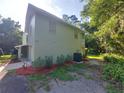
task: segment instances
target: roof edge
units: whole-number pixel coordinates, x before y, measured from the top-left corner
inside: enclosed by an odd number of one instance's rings
[[[54,18],[55,18],[63,23],[68,25],[72,27],[82,31],[83,33],[83,30],[73,25],[66,22],[60,18],[44,10],[33,5],[29,3],[28,4],[28,8],[27,13],[29,9],[30,10],[31,8],[32,11],[36,11],[45,13],[45,14]]]

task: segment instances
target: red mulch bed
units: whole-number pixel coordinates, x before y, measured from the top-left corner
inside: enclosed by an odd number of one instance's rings
[[[43,73],[41,74],[46,74],[53,71],[54,70],[59,66],[56,64],[55,64],[53,65],[49,68],[43,67],[37,68],[31,67],[33,66],[18,68],[20,69],[16,69],[16,74],[21,75],[27,75],[34,74],[38,74]],[[65,62],[65,65],[75,64],[74,63],[73,61],[68,61],[70,62]]]
[[[73,61],[69,61],[65,62],[65,65],[70,65],[76,63]]]

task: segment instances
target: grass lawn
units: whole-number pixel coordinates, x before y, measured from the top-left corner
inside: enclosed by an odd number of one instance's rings
[[[107,93],[124,93],[121,91],[124,91],[117,88],[111,84],[108,84],[106,88],[107,89]]]
[[[88,58],[91,59],[103,60],[103,55],[88,55]]]
[[[5,63],[7,61],[5,60],[11,59],[11,55],[4,55],[0,56],[0,65]]]
[[[0,60],[6,60],[11,58],[11,55],[2,55],[1,57],[0,55]]]

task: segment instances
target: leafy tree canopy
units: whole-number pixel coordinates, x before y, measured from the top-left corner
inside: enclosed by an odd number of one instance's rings
[[[88,17],[90,17],[91,21],[90,19],[90,26],[94,26],[97,27],[98,31],[94,33],[99,40],[100,42],[101,47],[104,47],[105,48],[107,52],[113,52],[117,53],[122,54],[124,53],[124,0],[89,0],[89,2],[85,7],[83,11],[82,10],[81,14],[83,18]]]
[[[70,24],[77,25],[75,24],[82,22],[80,21],[79,21],[77,17],[75,16],[77,15],[73,15],[69,16],[65,14],[63,14],[63,20],[68,23]]]
[[[21,44],[22,31],[20,30],[21,26],[19,23],[20,22],[16,22],[10,18],[2,18],[1,16],[0,21],[0,48],[2,48],[3,49],[5,53],[9,53],[11,49],[12,48],[17,45],[20,44]]]

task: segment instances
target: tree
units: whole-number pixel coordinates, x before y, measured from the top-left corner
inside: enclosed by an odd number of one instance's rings
[[[89,22],[83,22],[81,25],[83,30],[85,33],[85,45],[88,49],[88,54],[100,54],[101,50],[102,51],[99,45],[99,43],[95,35],[94,34],[95,31],[96,33],[97,29],[96,27],[90,26]]]
[[[63,20],[67,22],[69,21],[69,16],[65,14],[63,14]]]
[[[105,52],[112,52],[122,54],[124,53],[124,17],[123,19],[124,13],[124,1],[122,0],[89,0],[89,3],[85,6],[84,11],[81,12],[83,18],[84,17],[89,17],[91,18],[90,23],[91,26],[96,26],[98,30],[98,31],[93,34],[98,38],[98,39],[102,48],[103,48],[107,51]]]
[[[102,51],[102,50],[99,45],[99,43],[96,37],[94,36],[96,35],[90,34],[86,34],[85,37],[85,45],[87,49],[88,47],[88,54],[91,54],[96,55],[101,53]]]
[[[92,33],[91,34],[95,32],[96,30],[97,32],[97,27],[93,26],[90,26],[89,22],[83,22],[81,25],[83,29],[84,30],[88,33]]]
[[[5,53],[9,53],[11,49],[15,46],[19,44],[21,44],[22,33],[20,29],[21,27],[21,25],[19,25],[19,22],[16,22],[10,18],[1,18],[0,21],[0,48],[2,48],[3,49]]]
[[[65,14],[63,14],[63,20],[68,23],[71,24],[76,25],[76,23],[80,22],[76,16],[74,15],[69,16]]]
[[[78,18],[74,15],[72,15],[68,18],[70,18],[72,23],[74,23],[78,22]]]

